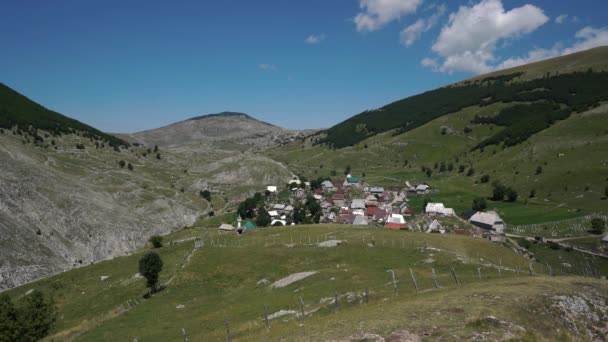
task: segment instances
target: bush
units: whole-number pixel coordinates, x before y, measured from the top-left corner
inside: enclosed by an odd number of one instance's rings
[[[541,174],[543,170],[542,171],[542,166],[538,166],[536,169],[535,174],[537,175]]]
[[[127,164],[126,163],[124,160],[120,160],[118,163],[121,168],[125,168],[123,167]]]
[[[208,214],[209,217],[213,217],[215,214],[215,212],[214,211],[210,211]]]
[[[480,178],[480,182],[483,183],[488,183],[490,179],[490,176],[486,174],[485,174]]]
[[[487,204],[485,199],[480,197],[473,199],[472,210],[477,211],[482,211],[486,209],[487,208]]]
[[[160,248],[163,246],[162,241],[163,241],[163,237],[158,235],[153,235],[149,240],[150,243],[152,244],[153,248]]]
[[[45,298],[41,291],[36,290],[24,298],[20,306],[15,305],[7,294],[0,295],[0,341],[4,342],[15,341],[37,341],[43,339],[50,331],[56,320],[56,313],[53,300],[50,298]]]
[[[147,252],[139,261],[139,273],[147,280],[146,286],[150,288],[152,294],[157,291],[159,275],[162,270],[163,264],[162,260],[159,255],[155,252]]]
[[[468,173],[467,171],[467,176],[469,176],[469,177],[474,175],[475,172],[473,168],[469,168]]]
[[[200,196],[204,198],[205,200],[210,201],[211,201],[211,194],[209,190],[203,190],[201,191],[200,192]]]
[[[529,198],[535,198],[536,196],[536,191],[533,189],[530,191]]]
[[[129,164],[127,166],[128,170],[133,171],[133,167],[131,163],[127,163]]]
[[[518,197],[518,193],[513,189],[511,188],[507,188],[506,192],[507,202],[514,202],[516,201]]]
[[[591,232],[595,234],[602,234],[605,230],[605,222],[603,219],[599,218],[595,218],[591,220]]]

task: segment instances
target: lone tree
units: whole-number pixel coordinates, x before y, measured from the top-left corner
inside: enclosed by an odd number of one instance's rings
[[[258,212],[258,214],[256,218],[256,225],[261,227],[265,227],[269,226],[271,222],[271,218],[269,214],[264,208],[260,208]]]
[[[139,261],[139,272],[142,276],[146,278],[147,282],[146,286],[150,288],[151,293],[155,293],[157,290],[159,275],[163,267],[163,263],[159,255],[155,252],[147,252]]]
[[[152,235],[154,236],[150,237],[149,242],[152,244],[153,248],[160,248],[164,245],[162,243],[163,237],[158,235]]]
[[[538,166],[536,169],[535,174],[537,175],[541,174],[543,170],[542,167],[543,166]]]

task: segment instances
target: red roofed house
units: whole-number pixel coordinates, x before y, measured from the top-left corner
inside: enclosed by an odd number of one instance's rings
[[[385,221],[387,218],[389,214],[386,210],[380,209],[376,211],[374,215],[373,220],[378,221],[383,220],[381,221]]]
[[[406,224],[388,223],[383,227],[386,228],[398,230],[406,230],[407,228]]]
[[[365,215],[369,217],[371,217],[375,215],[375,214],[379,209],[376,207],[368,207],[366,210]]]

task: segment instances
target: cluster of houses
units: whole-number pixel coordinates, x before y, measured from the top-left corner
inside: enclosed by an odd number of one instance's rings
[[[358,226],[366,226],[370,225],[399,230],[411,229],[407,222],[415,213],[414,209],[410,206],[408,196],[424,195],[433,191],[429,185],[425,183],[411,185],[406,181],[406,187],[388,190],[380,186],[370,186],[364,183],[360,179],[349,174],[338,187],[330,179],[322,182],[319,189],[310,189],[310,182],[302,182],[296,177],[290,180],[288,186],[290,193],[289,200],[285,203],[268,203],[267,211],[271,218],[271,226],[279,226],[294,225],[292,218],[295,204],[303,203],[310,195],[320,204],[321,212],[320,223],[327,223],[346,224]],[[482,229],[484,237],[494,241],[504,241],[505,224],[497,213],[493,211],[486,212],[468,212],[460,218]],[[429,202],[424,209],[424,214],[434,219],[421,230],[431,233],[446,233],[446,230],[436,218],[441,217],[457,217],[453,208],[446,208],[443,203]],[[241,232],[257,228],[252,221],[243,222],[239,216],[236,225],[224,224],[220,226],[220,230]],[[278,202],[276,194],[280,191],[277,186],[268,186],[265,192],[276,195],[270,197]]]

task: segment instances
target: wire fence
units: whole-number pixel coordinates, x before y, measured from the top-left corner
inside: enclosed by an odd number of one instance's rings
[[[535,236],[558,237],[565,237],[579,235],[591,229],[591,219],[600,218],[605,221],[608,220],[608,216],[598,213],[593,213],[582,217],[562,220],[551,222],[535,224],[506,226],[506,232],[512,234]]]
[[[360,232],[354,230],[342,231],[338,230],[321,234],[310,234],[285,231],[262,236],[252,234],[245,239],[217,233],[205,234],[204,238],[194,239],[195,249],[206,248],[304,248],[319,247],[321,243],[336,240],[355,247],[374,248],[414,249],[418,251],[447,254],[453,257],[454,262],[440,265],[422,264],[386,269],[383,276],[375,280],[369,281],[362,287],[360,283],[350,288],[337,288],[333,291],[316,296],[296,296],[291,305],[274,305],[275,300],[270,293],[265,304],[259,308],[259,316],[252,325],[271,330],[276,325],[289,320],[305,320],[317,315],[337,314],[355,307],[365,305],[381,305],[392,302],[403,297],[414,296],[430,292],[464,287],[494,279],[528,277],[543,275],[548,276],[574,275],[588,277],[601,277],[594,257],[571,265],[540,263],[523,259],[518,262],[504,262],[500,257],[496,260],[489,260],[478,257],[459,256],[457,252],[431,246],[425,242],[416,241],[391,234]],[[251,319],[224,317],[222,321],[216,322],[225,333],[226,342],[235,339],[247,339],[247,332],[251,333]],[[188,333],[185,328],[176,329],[176,338],[181,334],[184,341],[188,342]],[[457,321],[454,326],[461,325]]]

